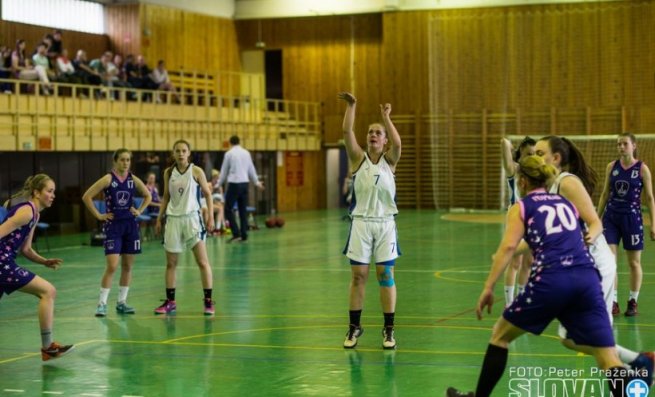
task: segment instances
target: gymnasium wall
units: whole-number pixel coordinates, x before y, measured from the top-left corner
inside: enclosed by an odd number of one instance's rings
[[[26,53],[31,54],[36,47],[42,40],[45,35],[54,31],[52,28],[32,25],[8,21],[0,21],[0,45],[5,45],[13,49],[15,48],[16,40],[23,39],[26,41]],[[87,58],[90,60],[99,57],[103,52],[109,48],[109,42],[107,36],[103,35],[69,31],[62,30],[62,37],[63,47],[68,49],[70,59],[74,58],[78,49],[84,49],[87,53]]]

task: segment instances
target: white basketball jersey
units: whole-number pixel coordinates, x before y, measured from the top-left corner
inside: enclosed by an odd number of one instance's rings
[[[199,185],[193,176],[193,164],[190,164],[185,173],[180,173],[175,165],[172,168],[168,186],[170,199],[167,206],[166,213],[169,216],[184,216],[189,214],[196,213],[200,210],[200,193]]]
[[[561,171],[549,189],[549,193],[554,194],[559,194],[559,187],[561,182],[565,177],[570,176],[576,176],[573,174],[565,171]]]
[[[353,193],[350,212],[352,216],[371,218],[388,218],[398,213],[395,198],[396,192],[395,177],[383,154],[376,165],[372,162],[367,153],[365,153],[365,159],[357,170],[353,175]]]

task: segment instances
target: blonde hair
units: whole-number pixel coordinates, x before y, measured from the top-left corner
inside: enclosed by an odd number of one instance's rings
[[[31,176],[26,179],[23,186],[21,190],[11,196],[10,201],[14,201],[16,199],[22,199],[27,200],[34,196],[33,192],[43,190],[46,186],[47,182],[52,180],[52,178],[45,174],[36,174],[38,175]]]
[[[557,175],[558,171],[554,166],[545,163],[544,159],[542,157],[535,155],[531,155],[525,157],[519,161],[519,174],[526,178],[531,187],[536,188],[545,187],[551,184],[551,183]]]
[[[212,169],[211,172],[211,178],[216,177],[220,175],[220,172],[216,169]]]

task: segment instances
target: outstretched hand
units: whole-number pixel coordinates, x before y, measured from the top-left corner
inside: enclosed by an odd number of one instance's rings
[[[44,265],[45,266],[52,269],[57,270],[59,266],[63,261],[62,259],[57,258],[54,258],[50,259],[46,259]]]
[[[384,105],[380,104],[380,108],[382,116],[385,117],[385,116],[387,117],[390,115],[391,111],[391,104],[389,103],[385,103]]]
[[[354,95],[348,92],[342,92],[338,94],[338,98],[345,101],[350,105],[354,105],[357,101]]]
[[[476,313],[478,320],[482,320],[483,316],[483,312],[485,307],[487,308],[487,313],[490,314],[494,301],[494,297],[492,289],[485,288],[480,295],[476,309]]]

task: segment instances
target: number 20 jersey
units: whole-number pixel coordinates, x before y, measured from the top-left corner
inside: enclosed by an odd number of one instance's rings
[[[545,271],[555,271],[576,266],[593,267],[594,261],[587,248],[584,241],[577,210],[570,202],[560,195],[547,193],[543,190],[537,190],[524,197],[519,203],[525,230],[524,238],[530,247],[534,258],[533,268],[541,268]]]

